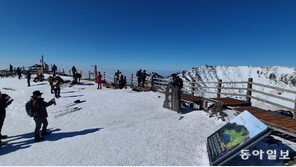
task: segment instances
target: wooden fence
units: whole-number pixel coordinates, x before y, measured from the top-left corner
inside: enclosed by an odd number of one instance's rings
[[[247,102],[251,103],[252,99],[273,105],[293,112],[293,118],[296,119],[296,91],[277,87],[254,82],[252,78],[249,78],[248,81],[238,82],[223,82],[222,80],[218,80],[218,82],[212,82],[190,81],[183,81],[184,83],[184,87],[182,91],[187,93],[188,94],[194,95],[194,93],[202,93],[215,94],[218,99],[222,96],[220,95],[233,96],[238,96],[245,97]],[[292,93],[295,97],[295,99],[291,99],[286,97],[284,97],[261,91],[257,89],[254,89],[253,86],[263,87],[283,92]],[[294,104],[294,108],[288,107],[284,105],[272,102],[272,101],[254,96],[253,93],[256,93],[283,100]],[[167,79],[161,78],[152,78],[154,79],[155,87],[164,87],[168,84]],[[246,94],[230,93],[223,93],[222,90],[226,90],[227,89],[242,90],[246,90]],[[224,87],[223,84],[246,84],[246,87]],[[217,86],[210,87],[204,86],[196,86],[196,84],[216,84]],[[199,90],[200,88],[207,89],[214,89],[217,91],[209,91]],[[190,89],[185,89],[186,87]]]

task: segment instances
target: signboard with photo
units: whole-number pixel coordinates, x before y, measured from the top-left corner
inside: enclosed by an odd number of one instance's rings
[[[207,138],[207,145],[210,163],[212,165],[221,165],[231,159],[238,154],[239,154],[240,150],[250,147],[262,139],[266,136],[270,134],[270,129],[263,123],[254,116],[247,111],[245,111],[233,119],[228,123]]]

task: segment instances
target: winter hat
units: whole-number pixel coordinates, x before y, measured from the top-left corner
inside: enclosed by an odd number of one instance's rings
[[[33,96],[37,96],[35,97],[40,96],[44,93],[42,93],[38,90],[33,92]]]

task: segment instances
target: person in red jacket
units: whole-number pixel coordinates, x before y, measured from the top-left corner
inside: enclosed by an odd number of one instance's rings
[[[98,87],[97,89],[102,89],[102,84],[101,86],[102,82],[102,76],[100,72],[99,72],[97,76],[96,76]]]

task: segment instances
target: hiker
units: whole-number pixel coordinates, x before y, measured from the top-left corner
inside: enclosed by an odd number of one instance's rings
[[[62,97],[60,95],[60,85],[64,83],[64,80],[59,76],[55,76],[57,77],[53,77],[52,82],[52,89],[54,93],[56,98]]]
[[[9,68],[11,73],[13,72],[13,66],[10,64]]]
[[[79,82],[78,81],[80,82],[82,76],[80,76],[82,75],[76,72],[73,76],[74,81],[73,79],[73,81],[75,84]]]
[[[36,73],[36,75],[33,81],[34,82],[38,82],[40,77],[39,73]]]
[[[30,71],[27,71],[26,75],[28,87],[30,86],[30,83],[31,75]]]
[[[123,87],[124,77],[120,72],[119,79],[119,88],[122,89]]]
[[[53,73],[53,77],[55,77],[57,69],[57,66],[54,64],[52,68]]]
[[[119,81],[120,77],[119,79],[120,72],[118,69],[114,76],[114,84],[117,86],[119,86]]]
[[[144,70],[143,73],[142,72],[140,77],[141,79],[141,86],[144,87],[146,79],[147,73],[146,75],[146,70]]]
[[[77,71],[74,65],[72,68],[72,72],[73,76],[73,78],[76,73]]]
[[[45,80],[44,77],[45,76],[41,73],[39,76],[39,81],[41,82]]]
[[[0,140],[3,139],[7,138],[7,135],[2,135],[1,131],[2,133],[2,129],[3,125],[6,115],[6,110],[7,106],[11,104],[13,100],[14,99],[10,99],[12,98],[6,94],[2,94],[0,90]]]
[[[54,79],[53,84],[53,88],[56,99],[57,98],[61,97],[60,94],[60,85],[62,81],[58,78],[57,79],[58,76]]]
[[[17,70],[18,79],[21,79],[22,76],[20,67],[18,67]]]
[[[142,70],[140,69],[136,74],[138,81],[138,86],[140,86],[141,82],[141,80]]]
[[[50,134],[51,132],[46,130],[48,123],[47,118],[48,116],[46,108],[51,105],[53,104],[56,105],[55,99],[54,98],[50,101],[49,102],[45,102],[43,98],[41,97],[43,93],[42,94],[39,90],[33,92],[33,95],[31,99],[32,103],[32,110],[34,113],[34,120],[36,124],[35,130],[34,133],[35,138],[34,141],[37,142],[38,142],[44,139],[44,136]],[[42,132],[41,134],[43,136],[41,137],[39,132],[43,123]]]
[[[96,76],[98,87],[97,89],[102,89],[102,84],[101,86],[102,82],[102,76],[100,72],[99,72],[97,76]]]
[[[48,80],[49,84],[51,87],[51,94],[55,93],[54,92],[54,88],[53,85],[54,77],[53,76],[49,76]]]

